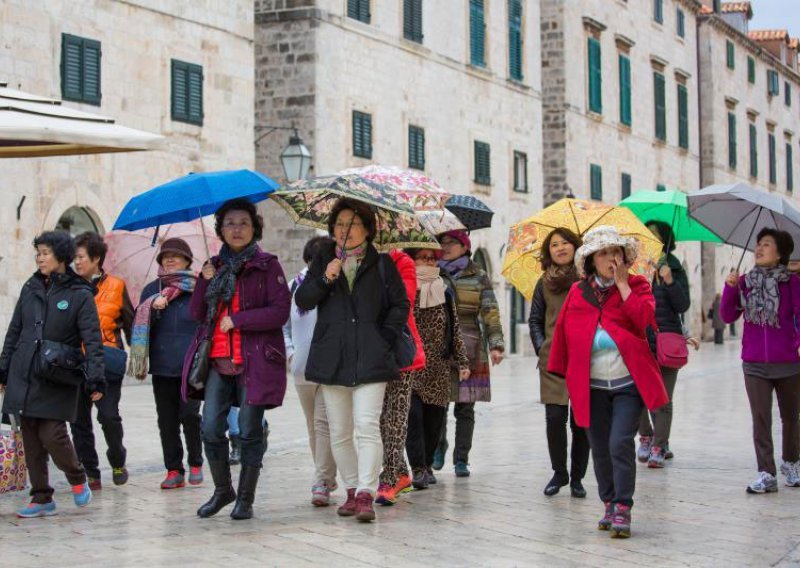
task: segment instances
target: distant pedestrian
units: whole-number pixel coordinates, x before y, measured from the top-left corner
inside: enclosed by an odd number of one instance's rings
[[[708,314],[709,319],[712,321],[712,328],[714,331],[714,343],[720,345],[724,344],[724,333],[726,326],[726,324],[722,317],[720,308],[721,302],[721,294],[717,293]]]
[[[48,231],[35,237],[37,271],[23,286],[6,335],[0,360],[0,389],[5,391],[2,413],[20,415],[26,463],[30,479],[32,500],[28,506],[18,511],[17,515],[24,518],[56,515],[56,505],[53,499],[54,489],[49,485],[48,458],[65,474],[76,506],[87,506],[92,497],[84,467],[80,462],[65,425],[76,420],[78,400],[82,389],[88,390],[92,402],[100,401],[106,388],[100,324],[91,286],[68,266],[74,260],[75,249],[73,239],[66,232]],[[42,365],[44,343],[62,365],[49,372]],[[85,368],[71,371],[81,359],[85,359]],[[82,372],[86,374],[84,382],[80,384]]]
[[[766,493],[778,491],[772,436],[773,391],[776,395],[782,424],[782,471],[787,487],[800,487],[800,350],[800,335],[797,324],[800,313],[800,277],[788,271],[787,264],[795,246],[791,235],[784,231],[766,228],[759,231],[755,253],[755,268],[741,277],[734,269],[727,278],[721,301],[721,315],[725,321],[731,323],[744,315],[744,326],[741,357],[743,362],[744,379],[753,421],[753,438],[757,460],[758,476],[747,488],[748,493]]]

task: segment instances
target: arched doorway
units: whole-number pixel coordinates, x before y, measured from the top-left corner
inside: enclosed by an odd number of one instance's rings
[[[54,229],[69,232],[73,237],[87,231],[92,231],[103,235],[104,231],[101,223],[94,212],[87,207],[77,206],[72,206],[61,214]]]

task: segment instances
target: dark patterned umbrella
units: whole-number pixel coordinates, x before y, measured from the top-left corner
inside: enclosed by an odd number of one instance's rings
[[[466,226],[469,231],[474,230],[491,227],[492,219],[494,212],[485,204],[481,200],[469,195],[454,195],[446,202],[446,208],[456,215],[461,222]]]

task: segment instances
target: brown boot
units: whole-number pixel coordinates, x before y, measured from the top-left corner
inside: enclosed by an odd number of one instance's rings
[[[356,519],[363,522],[367,522],[375,520],[376,516],[373,506],[373,497],[367,490],[361,490],[356,497]]]
[[[356,514],[356,488],[347,489],[347,498],[346,502],[337,509],[337,514],[340,516],[347,517],[352,516]]]

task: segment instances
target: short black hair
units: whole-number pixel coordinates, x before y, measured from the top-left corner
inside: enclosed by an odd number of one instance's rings
[[[58,261],[69,265],[74,260],[75,252],[75,244],[73,239],[70,234],[64,231],[47,231],[36,236],[33,242],[34,248],[43,245],[49,247]]]
[[[769,236],[773,238],[776,244],[779,256],[779,264],[787,266],[794,248],[794,242],[791,234],[786,231],[765,227],[758,232],[756,243],[760,242],[765,237]]]
[[[332,243],[333,241],[330,237],[322,236],[316,236],[307,241],[303,249],[302,256],[304,262],[308,263],[312,261],[314,257],[318,254],[324,245]]]
[[[597,273],[596,268],[594,264],[594,255],[600,251],[596,251],[585,258],[584,263],[584,272],[588,277]],[[623,246],[618,245],[614,245],[622,250],[623,261],[627,266],[628,262],[626,248]]]
[[[661,221],[649,221],[645,224],[648,228],[653,225],[656,229],[659,237],[663,244],[662,251],[667,254],[671,253],[676,248],[674,232],[670,225]]]
[[[360,201],[348,198],[340,198],[334,205],[328,218],[328,230],[330,235],[334,236],[334,227],[341,212],[345,210],[352,210],[356,216],[360,219],[368,233],[366,240],[371,243],[376,235],[376,219],[374,211],[366,204]]]
[[[101,236],[97,233],[92,231],[87,231],[75,237],[74,241],[76,249],[81,247],[85,249],[89,257],[94,260],[99,258],[99,267],[102,269],[104,261],[108,251],[108,247]]]
[[[215,231],[218,237],[224,242],[222,230],[224,218],[231,211],[243,211],[248,213],[250,217],[254,232],[253,241],[260,241],[263,236],[263,228],[264,224],[263,219],[258,213],[255,204],[244,198],[236,198],[224,202],[215,213]]]

